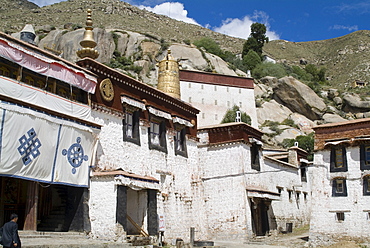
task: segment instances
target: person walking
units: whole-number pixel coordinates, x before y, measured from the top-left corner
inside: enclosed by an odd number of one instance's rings
[[[10,217],[10,221],[4,224],[2,228],[2,244],[4,248],[13,248],[15,247],[20,248],[21,244],[18,232],[18,225],[17,223],[18,219],[18,215],[13,213]]]

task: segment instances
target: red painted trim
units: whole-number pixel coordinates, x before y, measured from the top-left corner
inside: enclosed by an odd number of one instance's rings
[[[227,86],[245,88],[250,89],[254,89],[254,82],[253,78],[251,78],[232,76],[219,74],[194,71],[180,70],[180,81],[185,81],[192,82],[209,84]]]

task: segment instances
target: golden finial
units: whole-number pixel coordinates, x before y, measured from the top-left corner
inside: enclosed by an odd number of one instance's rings
[[[180,91],[179,68],[179,63],[173,57],[170,49],[168,49],[166,57],[161,61],[159,62],[158,81],[158,89],[166,93],[175,98],[176,98],[180,99],[181,97]]]
[[[88,57],[94,59],[96,59],[99,55],[99,53],[95,48],[97,44],[94,39],[93,27],[92,26],[93,22],[92,21],[91,14],[92,10],[88,8],[87,13],[87,17],[83,40],[79,43],[82,47],[82,49],[81,49],[76,52],[79,58],[83,58]]]

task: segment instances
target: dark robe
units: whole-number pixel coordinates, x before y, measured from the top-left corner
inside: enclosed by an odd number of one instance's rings
[[[8,221],[10,222],[5,223],[3,227],[2,228],[3,235],[2,236],[2,243],[4,247],[14,247],[14,243],[17,243],[17,248],[21,247],[21,244],[20,239],[18,233],[18,227],[17,223],[13,221]]]

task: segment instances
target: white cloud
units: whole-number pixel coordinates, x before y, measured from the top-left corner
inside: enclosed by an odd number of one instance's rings
[[[67,1],[65,0],[29,0],[29,1],[34,3],[38,5],[40,7],[46,6],[47,5],[51,5],[55,3],[60,3],[58,2]]]
[[[356,31],[358,30],[358,26],[357,25],[349,26],[339,25],[335,25],[333,26],[329,29],[339,30],[343,29],[344,30],[352,31]]]
[[[353,3],[347,4],[342,3],[341,5],[335,6],[334,5],[334,9],[336,9],[338,13],[344,12],[345,13],[355,12],[357,14],[366,14],[370,12],[370,1],[366,0],[365,1],[361,1],[357,3]]]
[[[229,18],[221,22],[223,24],[219,27],[215,27],[213,30],[220,33],[235,37],[247,39],[249,37],[251,30],[250,26],[255,22],[257,22],[265,24],[267,30],[265,35],[271,40],[275,40],[280,39],[279,35],[270,29],[269,20],[269,16],[265,12],[259,11],[255,11],[253,16],[246,16],[242,19],[234,18],[235,19]]]
[[[184,5],[182,3],[176,2],[165,2],[154,7],[142,6],[144,5],[136,6],[141,9],[145,9],[149,11],[153,12],[157,14],[165,15],[171,18],[188,23],[193,24],[199,25],[194,19],[190,18],[187,16],[188,12],[184,9]]]

